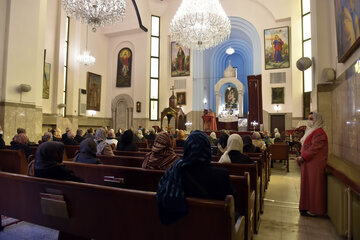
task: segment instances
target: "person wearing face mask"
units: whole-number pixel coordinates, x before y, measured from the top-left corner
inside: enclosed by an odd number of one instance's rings
[[[326,215],[326,180],[325,171],[328,154],[328,141],[327,136],[323,128],[324,124],[322,117],[319,113],[313,112],[308,115],[307,127],[303,136],[300,141],[302,145],[301,154],[297,159],[298,164],[301,166],[301,177],[300,200],[299,209],[301,214],[307,216],[322,216]]]
[[[5,143],[3,139],[3,131],[1,125],[0,128],[0,149],[6,149]]]

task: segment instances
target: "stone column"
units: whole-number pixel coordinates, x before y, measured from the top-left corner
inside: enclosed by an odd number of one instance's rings
[[[221,106],[221,101],[222,95],[218,92],[216,92],[216,117],[218,117],[219,113],[221,112],[219,111]]]
[[[238,90],[238,105],[239,113],[239,117],[243,117],[244,113],[243,112],[243,97],[244,97],[243,95],[244,91],[242,90]]]

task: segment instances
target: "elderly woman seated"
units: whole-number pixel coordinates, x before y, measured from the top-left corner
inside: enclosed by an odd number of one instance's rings
[[[264,142],[262,141],[261,136],[259,132],[254,132],[252,135],[252,141],[254,146],[260,148],[261,152],[262,151],[266,150],[266,146]]]
[[[96,159],[97,146],[95,142],[92,138],[87,138],[81,142],[79,151],[75,156],[73,160],[75,162],[87,163],[92,164],[99,164],[103,163],[97,158]]]
[[[117,148],[118,151],[138,151],[138,148],[134,142],[134,135],[132,131],[132,130],[129,129],[124,132],[120,140],[118,141]]]
[[[243,138],[243,144],[244,144],[243,148],[243,152],[252,153],[257,153],[261,152],[260,148],[259,147],[255,147],[250,136],[249,135],[245,135]]]
[[[64,149],[64,144],[59,142],[52,141],[50,142],[45,142],[40,145],[37,149],[36,154],[34,168],[34,176],[43,178],[47,178],[61,180],[66,180],[80,182],[84,182],[82,178],[77,177],[72,170],[68,169],[62,164]]]
[[[188,210],[186,197],[192,197],[212,199],[224,200],[227,195],[232,195],[235,197],[235,191],[233,187],[227,170],[222,168],[211,166],[211,148],[207,135],[197,129],[189,135],[184,145],[184,152],[183,159],[178,159],[169,170],[168,169],[159,182],[159,187],[157,193],[157,202],[160,219],[163,224],[169,224],[177,221],[187,214]],[[237,202],[235,198],[235,211],[237,210]]]
[[[151,152],[150,152],[146,154],[145,159],[142,166],[143,168],[156,169],[168,169],[174,163],[177,158],[177,156],[174,151],[173,148],[173,142],[172,138],[170,134],[166,132],[162,132],[157,135],[157,136],[154,141]]]
[[[284,142],[281,138],[281,136],[279,132],[275,133],[274,143],[283,143]]]
[[[95,142],[97,146],[97,150],[96,154],[99,155],[107,155],[114,156],[114,152],[113,154],[112,147],[107,143],[106,142],[106,134],[105,129],[101,128],[100,128],[96,130],[95,135]]]
[[[221,157],[219,161],[221,163],[237,163],[250,164],[254,162],[248,157],[249,156],[243,154],[243,141],[240,135],[236,134],[232,134],[228,139],[227,145],[227,149],[223,155]]]

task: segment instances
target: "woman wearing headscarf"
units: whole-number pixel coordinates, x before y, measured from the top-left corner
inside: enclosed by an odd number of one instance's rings
[[[157,136],[154,141],[151,152],[147,153],[144,160],[142,167],[144,168],[153,169],[161,169],[165,170],[169,168],[174,163],[177,158],[177,156],[174,151],[173,148],[173,142],[172,138],[170,134],[166,132],[162,132],[157,135]]]
[[[215,141],[217,140],[216,135],[216,133],[215,132],[211,132],[209,138],[210,144],[213,145],[214,145]]]
[[[217,147],[219,151],[218,152],[221,156],[226,150],[226,148],[229,135],[227,131],[223,130],[220,131],[220,136],[218,140],[214,143]]]
[[[243,135],[243,152],[252,153],[257,153],[261,152],[260,148],[254,146],[251,138],[249,135],[245,135],[244,137]]]
[[[243,141],[240,135],[236,134],[232,134],[228,139],[227,145],[227,149],[225,152],[221,157],[219,161],[221,163],[235,163],[250,164],[254,162],[248,157],[249,156],[243,154]]]
[[[261,136],[259,132],[254,132],[252,135],[252,142],[254,146],[260,148],[261,151],[265,151],[266,150],[266,146],[264,142],[262,141]]]
[[[185,143],[183,159],[177,160],[172,167],[168,169],[160,181],[157,193],[157,202],[160,219],[163,224],[169,224],[177,221],[187,214],[188,209],[186,197],[194,197],[211,199],[224,200],[227,194],[235,196],[235,191],[233,187],[227,170],[222,168],[214,167],[210,165],[211,159],[211,154],[210,143],[206,134],[198,130],[196,130],[189,135]],[[237,201],[235,200],[235,211],[237,208]]]
[[[80,145],[80,150],[75,156],[73,160],[75,162],[87,163],[92,164],[99,164],[103,163],[97,158],[96,159],[97,146],[95,142],[92,138],[87,138],[81,142]]]
[[[179,130],[177,134],[176,143],[176,147],[183,147],[186,139],[185,132],[183,130]]]
[[[134,142],[134,135],[132,131],[132,130],[129,129],[124,132],[120,140],[118,141],[117,148],[118,151],[138,151],[138,148]]]
[[[301,156],[297,158],[298,165],[301,165],[301,177],[300,200],[299,209],[302,215],[317,215],[321,216],[326,215],[326,180],[325,171],[328,154],[328,141],[327,136],[323,128],[324,124],[322,117],[319,113],[314,112],[309,114],[307,123],[307,127],[303,136],[300,141],[302,143]]]
[[[60,142],[50,141],[52,142],[45,142],[40,145],[37,149],[36,154],[34,167],[34,171],[35,177],[47,178],[61,180],[66,180],[80,182],[84,182],[82,178],[77,177],[72,170],[68,169],[62,164],[64,148],[64,144]]]
[[[107,142],[106,144],[106,133],[104,129],[102,128],[100,128],[96,130],[95,135],[95,142],[97,146],[97,150],[96,154],[99,155],[107,155],[114,156],[114,154],[111,147]]]
[[[6,149],[6,147],[5,143],[3,139],[3,130],[1,126],[0,127],[0,149]]]

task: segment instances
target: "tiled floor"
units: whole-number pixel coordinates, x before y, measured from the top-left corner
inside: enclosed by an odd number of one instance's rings
[[[300,169],[293,159],[290,163],[290,172],[286,173],[285,166],[278,162],[274,164],[274,168],[270,169],[272,170],[271,180],[265,195],[265,201],[264,212],[261,217],[259,233],[254,236],[254,240],[330,240],[338,240],[345,239],[338,236],[332,224],[328,218],[317,218],[300,216],[298,208],[298,204],[300,195]]]

